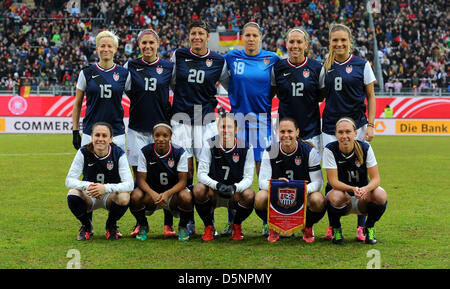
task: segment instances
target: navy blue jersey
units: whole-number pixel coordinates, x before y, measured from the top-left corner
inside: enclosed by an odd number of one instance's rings
[[[321,169],[320,164],[313,167],[309,166],[309,161],[310,153],[313,148],[312,146],[306,143],[297,141],[297,148],[292,152],[288,154],[282,151],[280,142],[278,144],[279,148],[279,152],[277,157],[270,160],[272,172],[271,179],[277,179],[283,177],[292,180],[305,180],[309,182],[311,181],[309,173]],[[271,147],[266,150],[270,151]]]
[[[155,124],[162,121],[170,121],[165,109],[170,107],[169,98],[169,87],[172,76],[173,68],[173,63],[158,57],[153,63],[148,63],[142,58],[129,61],[125,66],[131,72],[131,84],[130,91],[127,93],[130,99],[130,114],[128,127],[134,130],[142,132],[152,132],[152,129]]]
[[[80,150],[84,157],[84,161],[83,168],[82,172],[83,176],[82,180],[96,183],[109,184],[116,184],[121,183],[121,180],[119,172],[119,160],[122,155],[124,155],[124,151],[118,146],[112,144],[107,155],[103,157],[99,157],[93,153],[88,150],[86,146],[82,146]]]
[[[375,80],[373,72],[367,60],[351,55],[348,59],[342,63],[334,61],[327,73],[324,81],[326,92],[326,103],[322,118],[322,131],[328,134],[335,134],[335,125],[338,119],[342,117],[351,117],[356,123],[358,129],[367,123],[365,99],[367,98],[365,86]]]
[[[147,171],[146,180],[147,184],[155,191],[158,193],[162,193],[168,190],[174,186],[179,182],[178,173],[178,165],[184,152],[183,148],[171,144],[169,151],[164,155],[159,155],[155,150],[155,144],[153,143],[144,146],[141,150],[145,158]]]
[[[181,112],[188,114],[193,121],[194,117],[194,105],[202,105],[202,121],[207,113],[214,112],[215,106],[211,100],[214,100],[217,93],[216,83],[219,81],[225,70],[224,69],[225,60],[221,55],[210,50],[205,55],[201,56],[194,53],[188,48],[180,48],[175,51],[172,59],[175,64],[175,84],[173,106],[173,114]]]
[[[363,156],[364,164],[361,164],[357,156],[354,152],[347,156],[342,153],[339,149],[338,141],[334,141],[325,146],[330,150],[333,154],[336,164],[338,173],[338,180],[350,186],[363,187],[369,183],[367,167],[367,161],[368,151],[370,147],[369,143],[358,141],[360,144],[363,152]],[[352,195],[354,192],[347,192]]]
[[[273,68],[274,75],[278,91],[277,96],[279,100],[279,118],[288,117],[295,119],[300,130],[300,137],[304,139],[309,139],[321,133],[320,122],[320,118],[319,101],[320,97],[319,78],[322,65],[318,61],[306,57],[305,61],[298,65],[292,64],[289,59],[285,59],[276,63]]]
[[[244,176],[244,169],[248,151],[250,146],[235,141],[234,147],[228,150],[223,149],[218,143],[219,137],[214,137],[209,140],[211,157],[210,169],[208,176],[218,182],[228,185],[232,185],[240,182]]]
[[[92,131],[92,126],[97,122],[103,121],[112,125],[114,135],[120,135],[125,133],[125,128],[123,120],[124,110],[121,103],[128,76],[128,70],[116,64],[111,68],[107,70],[102,69],[96,63],[83,69],[80,77],[84,76],[85,82],[85,86],[83,90],[86,95],[86,113],[83,119],[83,133],[90,135]],[[100,79],[104,79],[100,85],[96,82]],[[78,83],[76,88],[79,88]]]

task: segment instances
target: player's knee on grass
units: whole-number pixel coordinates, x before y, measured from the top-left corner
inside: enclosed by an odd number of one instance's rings
[[[137,188],[133,190],[130,196],[130,207],[133,211],[133,209],[138,209],[142,208],[143,203],[142,205],[143,197],[144,193],[138,188]]]
[[[346,192],[338,191],[340,190],[336,190],[332,189],[327,195],[327,201],[331,203],[334,207],[341,207],[351,203],[349,196]]]
[[[251,189],[246,189],[241,193],[239,198],[238,200],[242,206],[244,206],[248,208],[252,208],[254,205],[255,198],[255,194],[253,190]]]
[[[386,191],[382,188],[381,187],[377,187],[376,189],[371,192],[371,201],[378,205],[382,205],[386,203],[387,199],[387,195]]]
[[[310,210],[314,212],[322,212],[325,206],[325,197],[319,192],[312,192],[312,193],[308,195],[308,198],[307,205]]]
[[[184,189],[178,193],[178,206],[184,210],[187,211],[191,211],[193,208],[193,197],[192,192],[186,189]]]
[[[209,187],[201,183],[197,183],[194,187],[193,192],[193,194],[195,202],[204,202],[208,199],[208,195]]]
[[[260,190],[255,196],[254,206],[256,210],[261,210],[259,211],[267,210],[268,198],[268,192],[265,190]]]
[[[122,206],[128,205],[130,202],[130,194],[126,192],[121,192],[117,194],[116,199],[114,202],[119,205]]]

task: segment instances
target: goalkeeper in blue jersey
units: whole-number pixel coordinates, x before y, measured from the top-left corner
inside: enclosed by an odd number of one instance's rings
[[[235,114],[238,124],[243,129],[238,131],[237,139],[243,139],[253,147],[256,172],[259,174],[263,150],[271,144],[271,110],[272,98],[274,95],[274,85],[271,81],[271,71],[274,64],[281,59],[274,53],[260,48],[262,37],[261,27],[256,22],[249,22],[243,26],[243,38],[244,50],[235,49],[226,54],[225,57],[229,71],[228,90],[228,95],[231,106],[231,112]],[[229,218],[229,223],[222,234],[231,234],[231,218]]]

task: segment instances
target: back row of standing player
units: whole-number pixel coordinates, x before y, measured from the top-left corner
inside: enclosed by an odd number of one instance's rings
[[[335,139],[334,133],[336,121],[344,115],[356,120],[357,136],[369,141],[373,138],[373,125],[375,110],[375,98],[373,85],[375,78],[368,62],[351,54],[352,39],[350,30],[345,25],[333,25],[330,30],[330,52],[324,66],[308,57],[309,35],[302,27],[288,30],[286,41],[289,58],[282,60],[274,53],[259,49],[262,38],[260,26],[252,22],[245,24],[243,31],[244,50],[233,50],[224,57],[208,49],[209,30],[205,22],[194,22],[189,29],[189,40],[192,47],[178,49],[173,55],[171,62],[158,58],[159,37],[154,30],[143,30],[137,38],[143,57],[130,61],[123,68],[113,62],[118,45],[117,37],[106,31],[97,36],[97,52],[101,61],[83,70],[77,84],[77,93],[73,111],[74,145],[77,149],[91,141],[92,125],[100,120],[112,125],[115,143],[125,150],[125,132],[121,101],[123,90],[130,96],[130,116],[127,139],[128,159],[136,175],[139,155],[142,147],[154,141],[152,137],[153,126],[160,121],[172,121],[173,131],[173,142],[186,149],[188,160],[188,185],[192,185],[194,155],[199,159],[200,149],[205,141],[218,133],[213,118],[208,118],[216,107],[216,85],[219,81],[228,91],[232,114],[254,115],[253,122],[246,122],[244,128],[238,131],[238,139],[247,139],[252,144],[256,169],[258,176],[264,149],[271,144],[271,98],[276,94],[280,101],[279,112],[280,118],[292,117],[298,125],[301,137],[312,142],[319,150]],[[77,130],[84,94],[86,94],[86,116],[83,120],[83,133],[81,138]],[[320,115],[318,103],[326,97],[327,101],[320,128]],[[191,122],[179,123],[175,117],[184,112]],[[170,85],[174,89],[173,105],[171,109],[168,99]],[[367,97],[369,119],[365,116],[366,108],[364,102]],[[202,116],[196,118],[196,113]]]

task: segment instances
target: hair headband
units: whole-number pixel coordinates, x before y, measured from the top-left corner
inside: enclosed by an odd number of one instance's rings
[[[152,29],[146,29],[144,30],[143,30],[139,33],[137,38],[138,42],[139,42],[142,36],[147,35],[151,35],[153,34],[159,43],[159,37],[157,33]]]
[[[153,128],[154,131],[156,128],[163,126],[161,127],[165,127],[168,128],[172,133],[172,129],[171,126],[165,123],[160,123],[156,124]]]

